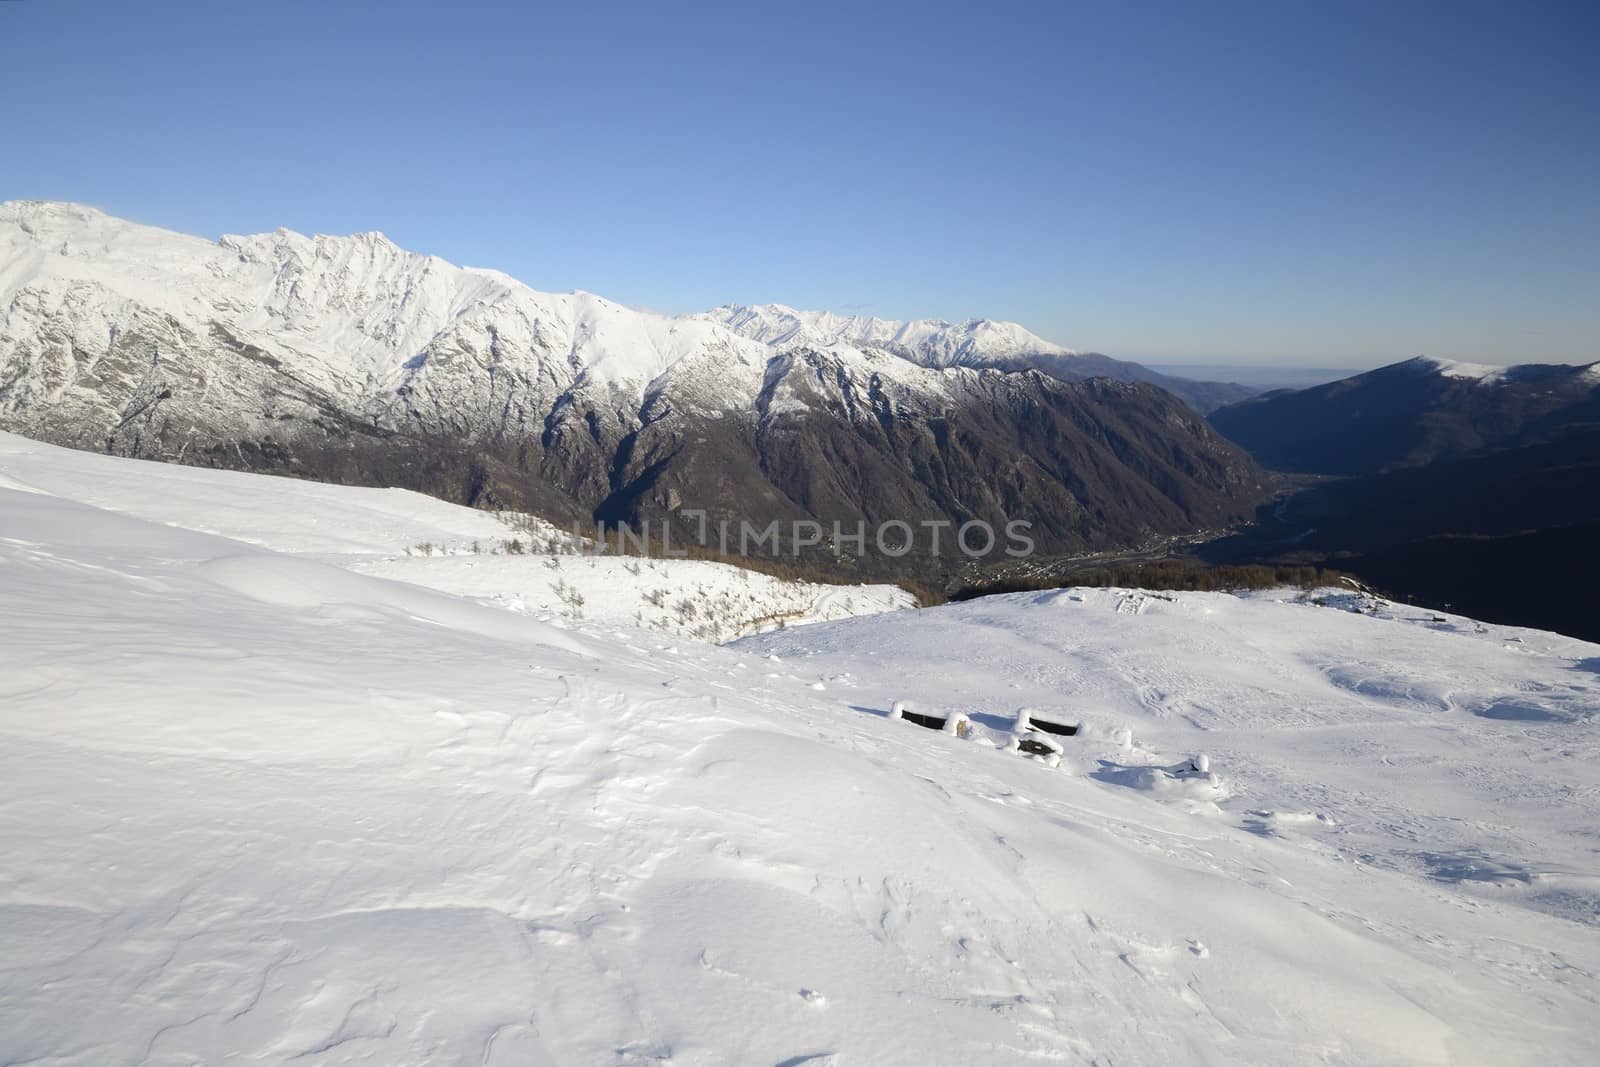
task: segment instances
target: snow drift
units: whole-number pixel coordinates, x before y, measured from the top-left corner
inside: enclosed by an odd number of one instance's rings
[[[172,499],[112,500],[132,465],[11,442],[0,500],[0,1045],[7,1062],[99,1065],[215,1062],[848,1064],[1589,1062],[1599,1041],[1600,936],[1592,838],[1600,797],[1596,645],[1389,608],[1376,617],[1278,595],[1142,600],[1111,591],[1016,596],[784,630],[723,647],[579,620],[545,620],[359,574],[344,564],[246,542],[249,507],[277,538],[347,541],[360,531],[332,526],[380,499],[316,486],[289,522],[235,474],[212,501],[202,478]],[[1019,710],[1077,724],[1056,767],[1002,751]],[[1201,751],[1230,794],[1128,788],[1161,773],[1183,781]],[[893,701],[969,720],[966,737],[890,719]],[[439,529],[457,520],[407,496],[388,499]]]

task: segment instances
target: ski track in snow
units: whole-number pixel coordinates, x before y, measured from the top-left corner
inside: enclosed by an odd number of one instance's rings
[[[1082,590],[1014,596],[786,629],[721,647],[596,620],[552,619],[360,572],[358,503],[385,538],[424,536],[394,516],[447,533],[478,516],[421,499],[315,486],[284,511],[279,480],[109,461],[1,438],[0,510],[0,1064],[167,1064],[206,1062],[504,1064],[1585,1063],[1600,1043],[1600,885],[1595,862],[1600,791],[1600,648],[1549,634],[1499,627],[1359,600]],[[1083,723],[1057,767],[1000,751],[1019,705]],[[892,700],[974,718],[966,739],[886,716]],[[1215,778],[1178,770],[1204,752]]]

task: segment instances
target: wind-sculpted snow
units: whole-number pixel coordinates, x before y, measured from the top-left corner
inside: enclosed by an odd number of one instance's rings
[[[1207,818],[1298,843],[1369,867],[1414,872],[1473,886],[1489,879],[1445,878],[1444,871],[1492,854],[1490,865],[1517,872],[1515,893],[1495,892],[1494,901],[1551,913],[1600,932],[1600,874],[1589,833],[1600,803],[1600,681],[1594,645],[1544,632],[1489,625],[1348,593],[1227,595],[1149,594],[1128,590],[1069,590],[982,600],[894,621],[753,638],[737,647],[774,651],[822,677],[862,678],[880,657],[907,669],[904,681],[879,678],[857,696],[868,707],[894,697],[992,716],[993,700],[1056,709],[1105,737],[1127,728],[1136,742],[1126,755],[1088,754],[1073,770],[1106,783],[1180,797],[1214,799],[1193,809]],[[1224,779],[1189,788],[1167,758],[1203,751]],[[962,671],[939,674],[933,649],[963,648]]]
[[[1600,800],[1600,646],[1343,596],[1152,594],[1068,589],[791,629],[720,647],[635,629],[524,614],[351,572],[393,536],[471,536],[483,517],[419,498],[89,457],[0,436],[0,1048],[7,1062],[508,1064],[1557,1063],[1588,1064],[1600,1039],[1600,921],[1592,836]],[[1055,761],[1009,753],[1020,706],[1036,721],[1079,723]],[[970,714],[966,734],[919,728],[906,711]]]

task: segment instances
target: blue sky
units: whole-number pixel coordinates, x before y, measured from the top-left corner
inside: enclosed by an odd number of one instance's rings
[[[544,290],[586,289],[669,312],[760,300],[900,317],[1009,317],[1060,343],[1148,361],[1273,362],[1364,367],[1420,353],[1491,362],[1600,358],[1600,4],[1261,3],[1257,4],[777,4],[201,3],[8,0],[0,11],[0,198],[76,199],[140,221],[211,236],[276,228],[338,233],[380,228],[402,245],[472,265],[499,267]]]

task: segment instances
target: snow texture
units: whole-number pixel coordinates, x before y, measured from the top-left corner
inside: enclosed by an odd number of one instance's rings
[[[1487,384],[1491,384],[1504,379],[1509,368],[1501,366],[1478,364],[1433,357],[1422,357],[1423,362],[1430,365],[1440,374],[1447,377],[1471,380]]]
[[[1144,595],[1121,589],[1024,594],[773,631],[725,646],[529,612],[360,571],[404,543],[494,537],[500,520],[414,496],[114,461],[0,437],[0,1059],[10,1063],[596,1064],[1591,1063],[1600,1041],[1600,886],[1593,829],[1600,823],[1600,646],[1330,593]],[[1019,707],[1083,726],[1052,763],[1004,752]],[[966,738],[890,719],[893,701],[927,714],[969,716]]]
[[[526,515],[498,515],[455,505],[406,490],[343,487],[279,477],[199,469],[79,453],[0,433],[0,486],[46,492],[162,523],[176,524],[371,576],[397,580],[524,613],[559,626],[644,628],[660,634],[721,642],[764,630],[915,606],[914,597],[893,585],[826,585],[777,578],[716,561],[634,558],[596,553],[593,540]]]

